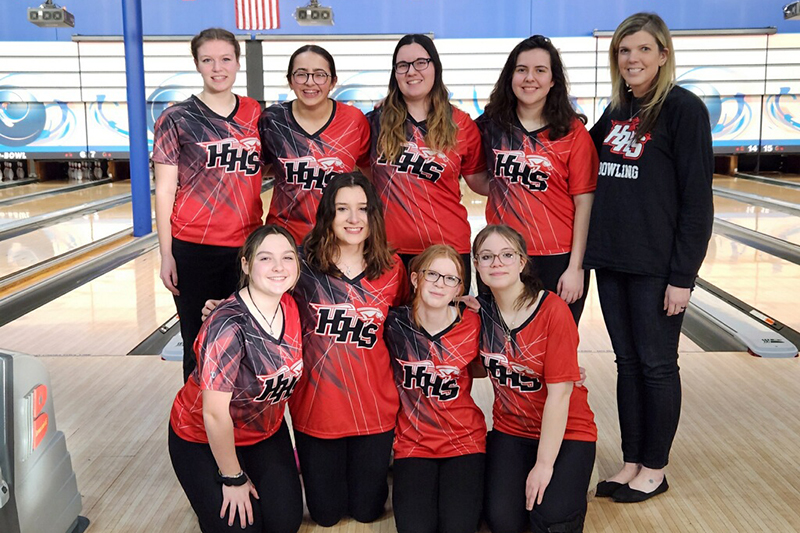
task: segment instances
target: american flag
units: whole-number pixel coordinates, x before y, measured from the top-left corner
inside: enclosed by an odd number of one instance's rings
[[[278,0],[235,0],[235,4],[236,28],[244,30],[254,30],[275,29],[279,28],[279,21]]]

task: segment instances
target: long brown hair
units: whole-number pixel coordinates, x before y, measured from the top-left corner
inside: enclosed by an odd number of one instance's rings
[[[457,271],[457,276],[462,280],[459,288],[455,294],[459,295],[463,292],[464,269],[464,264],[460,255],[451,245],[436,244],[428,247],[420,254],[414,257],[410,263],[409,268],[409,277],[411,273],[417,273],[418,286],[423,276],[423,271],[428,269],[435,259],[442,257],[451,260],[455,266]],[[413,321],[417,327],[421,327],[418,318],[418,311],[421,305],[421,299],[419,291],[415,287],[411,305]],[[461,310],[459,306],[455,306],[459,317],[461,316]]]
[[[509,244],[520,256],[525,263],[520,278],[523,283],[523,288],[521,293],[514,302],[515,309],[519,310],[535,302],[540,292],[544,287],[536,272],[535,267],[528,256],[525,240],[516,230],[506,225],[487,225],[476,235],[472,249],[473,257],[477,264],[478,250],[490,235],[496,234],[505,239]]]
[[[220,28],[208,28],[203,30],[193,37],[190,44],[191,51],[195,64],[198,62],[198,51],[200,46],[209,41],[217,40],[227,42],[233,46],[235,53],[236,60],[239,61],[240,57],[240,45],[234,34],[227,30]]]
[[[294,239],[290,233],[283,227],[273,224],[267,224],[256,229],[249,235],[239,252],[239,264],[241,264],[243,258],[247,263],[250,271],[254,262],[257,251],[265,238],[271,235],[280,235],[286,238],[295,253],[296,271],[299,275],[300,270],[299,253]],[[241,289],[248,285],[250,280],[249,273],[242,269],[241,270],[238,288]]]
[[[489,98],[484,113],[502,127],[509,129],[517,122],[517,109],[518,101],[513,91],[512,82],[520,53],[536,49],[542,49],[548,53],[553,84],[547,95],[541,117],[550,126],[549,139],[555,140],[563,137],[569,133],[574,119],[579,118],[585,125],[586,117],[576,112],[569,99],[569,83],[560,54],[548,38],[541,35],[534,35],[518,43],[509,55]]]
[[[665,23],[656,13],[637,13],[625,19],[616,29],[609,48],[609,66],[612,85],[611,103],[612,109],[619,109],[624,104],[630,103],[634,95],[628,89],[619,69],[618,59],[620,42],[626,37],[640,31],[645,31],[653,37],[660,52],[666,52],[666,63],[660,67],[657,75],[650,88],[644,96],[640,116],[640,120],[636,130],[637,138],[642,136],[651,131],[655,125],[667,96],[675,83],[676,67],[673,44],[669,30]]]
[[[364,244],[364,259],[366,263],[365,274],[368,279],[375,280],[394,265],[393,253],[388,246],[382,204],[375,188],[363,174],[356,171],[338,175],[331,180],[324,190],[316,214],[316,223],[303,242],[303,252],[307,262],[324,273],[336,277],[341,277],[341,273],[336,266],[340,251],[338,242],[333,230],[333,222],[336,215],[335,200],[339,190],[348,187],[360,187],[365,193],[367,200],[367,212],[369,228],[369,234]]]
[[[395,66],[399,50],[404,46],[415,43],[423,47],[429,56],[435,72],[434,83],[429,95],[430,103],[430,111],[426,120],[427,130],[425,141],[428,146],[441,152],[456,147],[457,128],[452,116],[452,110],[449,100],[449,92],[442,79],[442,66],[440,58],[433,42],[429,37],[421,34],[409,34],[400,39],[395,48],[392,59],[392,71],[389,82],[387,95],[381,108],[380,127],[377,143],[378,154],[390,162],[395,162],[400,155],[406,142],[405,123],[408,113],[407,107],[396,78]]]

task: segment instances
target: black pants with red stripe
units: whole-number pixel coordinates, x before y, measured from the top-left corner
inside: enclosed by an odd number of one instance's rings
[[[170,457],[177,477],[197,516],[202,533],[223,533],[238,532],[261,533],[296,533],[301,526],[303,511],[302,492],[288,428],[284,420],[277,433],[265,440],[250,446],[236,446],[236,452],[241,466],[255,486],[260,499],[250,498],[254,514],[254,525],[241,528],[238,514],[232,526],[228,526],[228,513],[220,519],[222,503],[222,486],[214,479],[218,468],[209,445],[186,441],[179,437],[170,426],[168,440]]]
[[[331,527],[347,515],[362,523],[372,522],[382,516],[388,495],[388,483],[387,478],[395,430],[373,435],[345,437],[332,439],[322,439],[294,430],[295,440],[309,513],[313,521],[324,527]]]
[[[396,526],[398,533],[473,533],[478,530],[483,500],[485,454],[478,453],[446,458],[412,458],[394,459],[392,500]]]
[[[202,310],[206,300],[227,298],[236,290],[241,270],[238,260],[239,248],[198,244],[172,238],[172,252],[175,260],[180,294],[174,298],[180,321],[180,328],[183,341],[183,365],[184,383],[196,367],[196,355],[193,349],[193,344],[202,325]]]

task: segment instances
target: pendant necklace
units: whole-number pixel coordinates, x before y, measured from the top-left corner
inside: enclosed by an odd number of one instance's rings
[[[280,303],[277,305],[271,321],[266,319],[266,318],[256,303],[252,296],[249,285],[248,284],[247,289],[248,295],[253,303],[260,316],[263,318],[266,323],[269,334],[273,337],[275,337],[273,328],[273,324],[276,319],[278,310],[280,309]]]

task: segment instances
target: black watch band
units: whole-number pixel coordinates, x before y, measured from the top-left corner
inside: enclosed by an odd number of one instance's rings
[[[218,470],[215,476],[217,482],[227,486],[241,486],[245,484],[248,480],[247,476],[243,470],[238,475],[231,477],[222,476]]]

